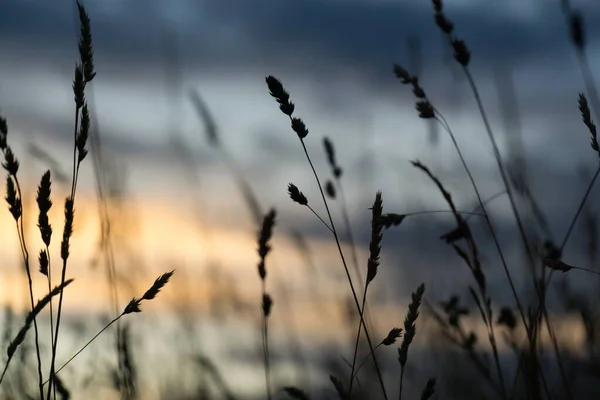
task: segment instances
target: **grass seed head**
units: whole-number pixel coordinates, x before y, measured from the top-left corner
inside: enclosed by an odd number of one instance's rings
[[[8,173],[10,175],[16,176],[17,173],[19,168],[19,162],[15,155],[10,146],[6,146],[6,148],[4,152],[5,158],[5,160],[3,164],[2,164],[4,168]]]
[[[73,282],[73,279],[68,279],[62,284],[56,287],[43,298],[37,302],[31,311],[27,314],[24,326],[19,331],[14,339],[9,345],[7,351],[7,355],[9,359],[13,356],[17,349],[23,342],[27,332],[30,328],[32,323],[37,316],[50,301],[52,297],[57,295],[66,287]]]
[[[427,400],[431,398],[435,392],[436,378],[432,377],[433,378],[429,378],[423,391],[421,395],[421,400]]]
[[[571,39],[573,43],[578,50],[583,50],[585,46],[586,42],[583,16],[578,12],[572,12],[570,18],[570,27]]]
[[[264,316],[267,317],[270,315],[273,303],[272,297],[269,294],[265,293],[263,295],[262,304],[262,308]]]
[[[65,202],[65,223],[63,232],[63,236],[61,244],[61,257],[63,260],[67,260],[69,256],[69,243],[73,232],[74,210],[74,202],[72,198],[68,197]]]
[[[7,138],[8,130],[7,123],[6,119],[1,116],[0,117],[0,150],[4,151],[6,149],[7,143]]]
[[[402,214],[388,213],[384,214],[380,217],[380,222],[382,226],[386,229],[388,229],[392,227],[392,226],[396,226],[400,225],[403,221],[405,219],[406,215]]]
[[[76,104],[77,110],[83,107],[85,99],[84,91],[85,87],[85,80],[84,75],[83,68],[81,64],[77,64],[75,68],[74,78],[72,87],[73,87],[74,96],[74,100]]]
[[[551,240],[546,240],[543,244],[543,252],[544,258],[546,258],[554,260],[558,260],[562,257],[562,253],[561,249],[556,246]]]
[[[330,380],[334,386],[334,389],[335,387],[337,393],[341,400],[349,400],[350,397],[345,388],[344,385],[340,379],[332,375],[330,375]]]
[[[8,132],[7,123],[7,121],[4,117],[0,116],[0,134],[1,134],[6,136]]]
[[[425,285],[421,284],[413,294],[412,292],[412,300],[409,305],[407,314],[404,323],[404,329],[405,331],[403,341],[400,348],[398,349],[399,357],[399,361],[402,367],[406,365],[409,347],[416,333],[416,321],[419,315],[419,309],[423,295],[425,291]]]
[[[446,34],[451,34],[454,28],[454,26],[452,22],[442,13],[440,13],[436,12],[434,17],[436,23],[441,30]]]
[[[452,46],[454,50],[454,57],[457,62],[464,67],[468,66],[470,59],[470,53],[466,44],[463,40],[456,39],[452,39]]]
[[[589,131],[591,135],[591,146],[598,154],[600,157],[600,147],[597,140],[597,128],[591,117],[591,114],[588,102],[586,97],[582,92],[579,95],[578,103],[583,123],[585,124]]]
[[[38,187],[36,201],[38,205],[39,212],[38,221],[38,226],[43,241],[46,246],[50,245],[52,233],[52,228],[49,222],[48,212],[52,206],[52,202],[50,198],[51,194],[51,174],[49,170],[43,174]]]
[[[174,270],[163,274],[158,277],[153,284],[144,294],[141,298],[133,298],[127,305],[124,310],[122,314],[124,315],[132,313],[138,313],[142,311],[140,307],[142,301],[147,300],[151,300],[155,298],[160,291],[169,281],[174,274]]]
[[[514,330],[515,329],[517,324],[517,320],[514,313],[512,309],[508,307],[503,307],[500,311],[500,313],[497,320],[497,324],[499,325],[503,325],[507,326],[510,330]]]
[[[431,119],[435,117],[435,113],[433,107],[429,101],[425,100],[421,100],[417,102],[415,107],[418,112],[420,118],[427,119]]]
[[[288,183],[288,193],[293,201],[303,206],[307,206],[308,204],[308,200],[304,194],[297,188],[297,186],[292,183]]]
[[[333,145],[332,141],[327,137],[326,136],[323,140],[324,147],[327,157],[329,163],[332,167],[336,165],[335,151]]]
[[[426,99],[426,95],[423,88],[419,85],[415,77],[415,81],[413,84],[413,94],[419,99]]]
[[[336,160],[335,151],[332,141],[326,136],[323,140],[324,147],[328,162],[332,170],[335,179],[341,178],[343,172],[342,168],[338,165]]]
[[[570,265],[560,260],[546,259],[544,261],[544,265],[549,268],[553,270],[564,272],[567,272],[574,268]]]
[[[258,234],[258,252],[260,259],[258,267],[259,274],[262,280],[266,279],[266,274],[265,261],[267,254],[271,251],[270,241],[272,237],[273,231],[274,226],[276,221],[276,213],[275,209],[272,209],[264,216],[261,228]]]
[[[371,209],[372,211],[372,220],[371,239],[369,248],[370,252],[367,268],[367,276],[366,281],[368,285],[375,277],[377,273],[381,248],[382,234],[382,226],[380,221],[383,209],[382,192],[378,191],[373,205]]]
[[[402,329],[397,327],[393,327],[390,331],[387,336],[381,343],[386,346],[389,346],[396,342],[396,339],[400,338],[402,335]]]
[[[278,79],[273,76],[269,75],[265,79],[270,92],[270,95],[276,99],[280,106],[280,110],[285,114],[291,117],[294,111],[294,104],[290,101],[290,97],[288,92],[284,89],[282,83]]]
[[[125,308],[123,312],[123,314],[137,313],[141,312],[140,304],[142,299],[138,299],[134,297],[128,304]]]
[[[158,277],[155,281],[151,288],[146,291],[140,300],[153,300],[160,291],[169,281],[174,274],[174,270],[163,274]]]
[[[285,386],[282,390],[286,392],[287,395],[294,399],[299,400],[309,400],[309,398],[307,394],[302,390],[298,388],[290,386]]]
[[[328,196],[332,199],[335,199],[336,197],[336,191],[335,186],[331,180],[327,180],[327,181],[325,185],[325,191]]]
[[[397,64],[394,64],[393,71],[396,77],[400,80],[402,84],[407,84],[411,83],[412,78],[408,71],[403,67]]]
[[[217,124],[205,101],[203,99],[200,94],[197,90],[192,90],[190,93],[190,98],[201,120],[204,125],[204,129],[210,146],[217,149],[221,147],[221,142],[219,138],[219,132]]]
[[[9,210],[13,216],[16,222],[21,216],[22,214],[22,207],[21,200],[18,196],[16,188],[12,176],[7,176],[6,192],[6,196],[5,198],[9,206]]]
[[[81,163],[85,158],[88,153],[86,146],[87,141],[89,136],[90,122],[90,117],[87,105],[85,102],[82,108],[80,128],[76,140],[76,145],[78,152],[78,162]]]
[[[478,339],[476,334],[473,332],[472,332],[464,339],[463,343],[463,347],[468,350],[469,350],[473,349],[476,344]]]
[[[80,32],[79,47],[80,59],[83,66],[83,75],[86,82],[90,82],[95,77],[93,57],[92,40],[91,33],[90,20],[84,7],[78,0],[77,3],[78,11],[80,22]]]
[[[46,276],[48,276],[48,267],[49,263],[48,256],[46,250],[40,250],[39,257],[38,256],[39,263],[39,267],[40,273],[41,273]]]
[[[308,134],[309,132],[305,125],[303,121],[299,118],[295,117],[291,119],[291,126],[292,128],[297,134],[300,139],[304,139]]]
[[[47,213],[50,209],[52,205],[52,202],[50,198],[51,194],[51,173],[48,169],[43,175],[40,182],[38,188],[36,201],[38,205],[38,208],[41,213]]]
[[[443,12],[443,4],[442,0],[433,0],[433,4],[435,13],[434,18],[435,16],[435,21],[438,26],[445,34],[450,35],[452,32],[454,27],[452,22],[447,18]]]

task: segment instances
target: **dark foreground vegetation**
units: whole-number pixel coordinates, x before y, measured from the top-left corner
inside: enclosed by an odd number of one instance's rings
[[[273,235],[288,234],[307,259],[314,256],[306,246],[302,232],[286,232],[279,228],[277,208],[263,209],[252,186],[219,137],[217,126],[201,96],[194,91],[190,97],[203,123],[211,146],[229,167],[255,223],[257,232],[256,286],[260,293],[260,362],[264,371],[264,393],[257,398],[319,399],[323,398],[364,399],[420,398],[424,399],[591,399],[600,397],[598,343],[598,309],[595,295],[576,292],[563,285],[560,293],[561,307],[548,307],[549,293],[555,292],[557,277],[583,273],[590,279],[600,279],[600,273],[594,266],[597,236],[596,216],[585,211],[600,170],[600,162],[575,210],[570,211],[569,228],[562,236],[550,234],[544,210],[538,205],[522,160],[504,158],[474,77],[469,38],[460,37],[460,26],[454,26],[451,15],[446,15],[442,0],[432,0],[434,26],[445,37],[479,112],[483,134],[488,138],[494,164],[503,181],[499,194],[508,198],[522,257],[522,265],[511,265],[492,214],[492,198],[484,198],[470,168],[467,151],[463,152],[452,126],[452,117],[436,107],[436,99],[428,97],[427,84],[401,62],[391,67],[390,79],[397,79],[398,90],[411,90],[415,98],[415,115],[437,125],[453,145],[478,208],[468,212],[460,210],[434,169],[415,159],[411,165],[422,174],[423,181],[437,189],[453,222],[452,228],[438,235],[452,250],[457,261],[463,264],[471,282],[467,293],[459,293],[442,302],[422,284],[415,287],[401,321],[391,315],[385,333],[378,330],[370,317],[372,288],[380,283],[380,260],[387,231],[405,229],[404,221],[417,215],[384,208],[385,188],[371,195],[368,259],[359,260],[344,191],[344,168],[337,161],[334,143],[337,138],[323,138],[323,154],[311,154],[305,142],[318,139],[319,132],[309,132],[310,116],[299,116],[285,84],[274,76],[265,77],[266,89],[282,113],[272,115],[291,127],[289,140],[297,140],[321,196],[309,199],[298,186],[290,182],[287,189],[291,200],[322,224],[337,248],[338,264],[347,282],[350,307],[348,320],[352,330],[351,354],[324,354],[317,367],[329,374],[329,385],[311,384],[307,378],[288,384],[273,379],[274,358],[272,331],[278,321],[272,319],[272,310],[287,301],[274,295],[271,288],[282,284],[270,275],[270,254]],[[73,87],[75,110],[70,192],[64,202],[64,226],[58,239],[47,214],[58,200],[52,196],[53,179],[50,169],[42,175],[37,191],[37,225],[43,246],[38,250],[25,240],[23,193],[33,189],[22,186],[19,177],[20,158],[11,150],[10,115],[0,117],[0,146],[6,178],[6,201],[15,225],[1,228],[14,230],[19,239],[23,268],[28,280],[30,311],[22,318],[13,318],[9,312],[4,321],[5,364],[0,380],[1,398],[70,399],[70,383],[59,374],[67,364],[77,363],[80,352],[87,352],[101,334],[115,336],[115,345],[102,351],[115,353],[118,362],[113,371],[111,385],[122,399],[142,398],[129,328],[148,301],[154,300],[162,289],[168,290],[174,270],[160,275],[141,296],[119,305],[116,292],[116,264],[113,257],[109,224],[103,227],[102,253],[106,256],[107,280],[111,295],[106,304],[113,312],[105,326],[89,338],[70,359],[57,359],[63,338],[63,296],[68,296],[70,287],[77,284],[77,272],[69,263],[70,245],[76,214],[76,198],[80,167],[87,161],[90,148],[98,189],[99,210],[102,222],[107,222],[102,157],[99,151],[99,131],[91,129],[94,114],[87,100],[87,90],[96,75],[92,41],[92,24],[81,2],[76,3],[80,23],[79,58],[74,70]],[[579,108],[582,124],[572,129],[589,135],[592,149],[582,149],[600,158],[600,149],[593,115],[600,113],[600,101],[587,55],[584,17],[565,0],[561,2],[571,41],[581,69],[585,91],[573,96],[573,107]],[[196,393],[187,397],[170,388],[162,396],[172,398],[245,398],[250,395],[231,390],[227,371],[220,371],[212,360],[199,354],[195,360],[200,370]],[[565,309],[578,317],[572,322],[585,332],[584,356],[566,351],[556,331],[557,315]],[[562,255],[579,221],[587,223],[590,266],[574,265]],[[502,270],[504,292],[510,293],[511,303],[504,305],[492,297],[488,278],[491,269]],[[427,354],[435,360],[427,369],[421,367],[422,351],[415,353],[414,344],[419,341],[424,348],[441,338],[447,345],[444,354]],[[47,295],[36,300],[32,276],[41,273],[47,280]],[[436,323],[434,333],[422,333],[419,326],[425,318]],[[330,170],[318,172],[312,159],[325,156]],[[493,244],[493,263],[482,258],[484,242]],[[527,275],[528,289],[515,285],[516,273]],[[295,361],[308,371],[312,360],[302,358],[300,348]],[[483,334],[464,321],[468,316],[483,327]],[[61,252],[51,255],[50,244],[59,239]],[[47,313],[49,329],[40,322]],[[324,214],[312,205],[322,203]],[[390,364],[389,352],[398,360]]]

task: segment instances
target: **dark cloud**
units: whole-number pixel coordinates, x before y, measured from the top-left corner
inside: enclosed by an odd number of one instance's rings
[[[309,0],[289,2],[268,0],[252,1],[182,1],[165,3],[157,0],[142,2],[87,2],[92,24],[98,60],[109,59],[114,63],[135,65],[133,73],[162,63],[173,38],[167,34],[177,32],[182,57],[190,69],[221,70],[243,73],[256,69],[287,70],[292,73],[309,75],[324,79],[333,78],[344,70],[355,70],[358,79],[378,85],[389,84],[390,69],[393,62],[407,62],[406,37],[415,34],[420,36],[426,64],[436,70],[448,50],[442,50],[443,39],[434,24],[430,2],[376,2],[360,1],[346,2]],[[448,13],[455,22],[457,34],[466,40],[473,52],[473,60],[482,68],[504,64],[514,67],[532,60],[544,60],[550,63],[554,58],[572,54],[567,39],[567,31],[559,7],[540,6],[534,17],[517,17],[509,12],[501,13],[492,8],[474,4],[468,7],[449,7]],[[24,50],[41,51],[49,56],[63,50],[74,51],[76,38],[76,17],[74,6],[71,1],[36,2],[35,7],[30,3],[16,0],[6,0],[3,5],[0,27],[3,45],[10,44]],[[600,20],[600,5],[586,5],[585,16],[588,21]],[[591,44],[600,31],[600,27],[590,23],[587,27]],[[180,9],[180,22],[170,16],[171,7]]]
[[[413,107],[410,90],[400,90],[391,73],[392,63],[407,61],[406,36],[417,32],[421,38],[428,80],[434,86],[438,70],[445,68],[441,37],[434,24],[429,2],[254,1],[182,1],[177,3],[184,13],[178,27],[167,14],[170,2],[154,1],[142,2],[87,2],[96,46],[96,57],[107,75],[145,75],[147,71],[164,67],[170,41],[169,32],[178,31],[179,48],[187,70],[203,73],[210,69],[233,75],[255,74],[280,73],[290,80],[298,76],[323,89],[322,103],[338,103],[331,98],[345,100],[353,108],[360,108],[360,101],[346,100],[349,94],[329,83],[337,79],[352,79],[381,93],[393,89],[401,100],[399,107]],[[559,235],[564,232],[582,190],[580,181],[572,179],[578,171],[565,169],[565,165],[577,165],[576,161],[564,163],[565,157],[590,152],[587,135],[579,122],[575,103],[577,87],[569,78],[560,79],[559,64],[572,55],[559,6],[540,7],[535,17],[518,17],[474,6],[449,9],[450,17],[456,22],[457,34],[469,42],[477,70],[502,66],[518,72],[521,67],[529,67],[535,76],[537,67],[544,87],[524,86],[517,89],[526,94],[523,99],[524,119],[546,121],[551,128],[546,134],[546,147],[535,147],[528,156],[532,169],[538,171],[534,177],[535,187],[543,207],[551,217],[551,225]],[[39,62],[41,66],[57,64],[72,67],[76,48],[76,14],[71,1],[29,2],[5,0],[0,18],[0,45],[6,53],[1,66],[20,68],[22,62]],[[248,127],[256,139],[251,149],[233,156],[242,158],[242,167],[250,180],[265,186],[276,181],[268,163],[259,168],[255,160],[277,160],[299,167],[305,161],[286,122],[279,121],[275,132],[270,126]],[[412,271],[414,280],[426,273],[438,273],[454,255],[439,242],[431,251],[429,247],[450,225],[435,220],[433,224],[415,223],[403,233],[390,233],[385,239],[397,246],[391,253],[405,259],[404,264],[419,262],[420,271]],[[138,141],[116,127],[106,134],[106,144],[123,155],[135,153],[158,159],[173,156],[165,142]],[[70,122],[37,120],[25,112],[14,122],[35,131],[48,131],[51,139],[69,140]],[[499,220],[503,242],[516,253],[518,246],[512,220]],[[345,155],[347,172],[368,170],[371,159],[353,153]],[[448,115],[465,105],[449,95],[439,101]],[[368,237],[368,213],[351,216],[363,237]],[[600,20],[600,6],[586,5],[585,16],[588,21]],[[457,163],[446,167],[447,177],[464,179],[464,174]],[[592,45],[600,32],[600,26],[589,23],[589,35]],[[563,132],[573,131],[578,135],[570,148]],[[316,154],[321,150],[320,140],[310,140],[309,149]],[[215,166],[215,158],[200,156],[203,167]],[[308,224],[306,233],[324,235],[323,229]],[[385,203],[397,213],[403,209],[391,199]],[[552,101],[544,94],[554,91],[564,97]],[[28,54],[27,58],[14,57],[21,52]],[[554,80],[543,78],[549,70]],[[485,254],[494,253],[488,243]],[[450,187],[462,195],[462,188]],[[327,88],[335,88],[335,93],[327,93]],[[342,136],[331,135],[336,142]],[[500,270],[494,279],[502,279]],[[467,92],[462,97],[472,100]],[[528,81],[521,75],[520,82]]]
[[[448,68],[449,49],[434,24],[430,1],[376,2],[359,1],[347,2],[307,0],[283,3],[271,0],[225,2],[214,0],[201,1],[181,0],[167,3],[155,0],[141,3],[130,1],[86,1],[91,19],[100,81],[126,77],[128,84],[139,80],[156,86],[169,83],[168,68],[177,45],[184,75],[200,75],[218,72],[221,79],[249,74],[258,82],[267,74],[275,74],[285,82],[298,79],[320,90],[316,102],[328,112],[342,113],[366,107],[360,99],[370,92],[374,95],[391,94],[402,101],[397,107],[414,107],[409,88],[400,86],[390,72],[394,61],[409,65],[406,38],[418,33],[425,61],[423,84],[440,110],[450,113],[472,103],[472,95],[450,81],[453,74]],[[581,87],[572,50],[567,39],[567,30],[559,7],[541,6],[532,16],[517,16],[507,8],[504,13],[475,3],[471,6],[449,7],[448,13],[456,23],[457,33],[467,41],[472,50],[475,76],[503,67],[517,74],[518,94],[526,93],[527,112],[554,115],[556,111],[568,110],[564,102],[546,94],[571,91],[568,106],[574,111],[576,93]],[[33,3],[14,0],[5,0],[0,18],[0,47],[3,53],[0,69],[38,65],[41,71],[55,70],[70,71],[76,58],[77,19],[73,2],[66,0]],[[589,21],[600,20],[600,6],[587,4],[584,17]],[[589,43],[594,44],[600,30],[599,25],[587,23]],[[359,88],[350,92],[347,84],[351,82]],[[179,21],[171,7],[179,10]],[[526,65],[527,75],[519,74]],[[564,70],[566,64],[572,68],[568,71]],[[478,81],[485,82],[489,75]]]

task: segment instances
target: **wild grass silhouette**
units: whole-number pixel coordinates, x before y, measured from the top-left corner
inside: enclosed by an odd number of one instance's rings
[[[496,195],[485,199],[468,163],[469,155],[459,144],[459,133],[450,126],[452,115],[445,115],[418,76],[420,61],[412,60],[412,71],[400,64],[392,65],[389,78],[413,89],[416,115],[448,134],[478,204],[474,211],[460,211],[451,192],[433,168],[415,159],[411,164],[428,184],[433,184],[449,208],[401,213],[384,211],[384,188],[373,193],[368,257],[362,260],[343,184],[344,166],[339,164],[334,143],[337,138],[322,137],[323,154],[312,154],[307,143],[317,136],[298,115],[290,93],[278,77],[267,75],[265,93],[273,98],[295,134],[321,198],[311,199],[293,182],[286,187],[290,199],[321,224],[335,246],[338,268],[348,288],[347,326],[335,327],[340,337],[348,333],[351,354],[324,353],[319,368],[327,370],[328,387],[311,381],[311,358],[303,354],[302,331],[286,278],[270,271],[275,262],[270,255],[278,235],[287,234],[310,271],[316,271],[315,254],[301,229],[279,230],[277,205],[265,212],[258,193],[220,135],[218,124],[198,90],[189,92],[191,102],[200,119],[209,145],[226,167],[256,228],[258,260],[248,260],[248,265],[257,265],[258,281],[247,284],[256,286],[259,300],[252,308],[240,305],[233,288],[223,289],[231,301],[234,318],[260,311],[260,363],[264,372],[264,391],[256,398],[339,399],[441,398],[556,399],[597,398],[600,388],[595,382],[599,373],[597,297],[572,290],[564,280],[558,294],[565,308],[576,313],[585,333],[585,358],[566,352],[556,329],[556,319],[547,302],[556,274],[586,274],[591,279],[600,279],[595,263],[597,254],[597,220],[586,208],[600,171],[600,164],[595,170],[561,240],[555,243],[545,214],[534,195],[521,144],[515,144],[518,157],[504,157],[474,76],[469,39],[458,36],[460,29],[446,13],[442,0],[432,0],[433,20],[444,37],[472,95],[503,184]],[[93,352],[95,340],[114,326],[115,348],[101,347],[100,353],[115,353],[118,362],[111,378],[114,391],[122,399],[142,399],[139,352],[132,349],[137,342],[128,325],[120,325],[125,316],[142,312],[142,305],[173,285],[174,270],[161,274],[140,297],[134,297],[126,304],[120,304],[118,291],[120,280],[110,206],[109,163],[101,151],[100,130],[91,124],[97,114],[88,102],[96,73],[92,41],[93,23],[81,2],[75,1],[79,23],[79,59],[74,70],[73,89],[75,108],[72,167],[69,192],[64,204],[64,224],[60,246],[60,283],[56,283],[56,257],[51,251],[53,229],[48,214],[54,205],[52,172],[65,182],[60,165],[45,149],[31,147],[31,155],[53,166],[42,175],[37,191],[37,225],[43,246],[37,253],[38,268],[32,268],[33,247],[26,239],[24,194],[27,190],[19,181],[20,161],[10,145],[9,116],[0,115],[0,146],[4,160],[2,165],[7,174],[5,199],[15,224],[27,282],[29,308],[23,324],[17,325],[11,309],[6,312],[2,342],[8,352],[0,380],[0,391],[5,399],[38,398],[42,400],[70,398],[69,381],[59,374],[83,352]],[[450,231],[439,232],[439,238],[451,248],[469,278],[468,295],[476,317],[458,292],[440,303],[438,295],[421,284],[412,293],[401,329],[397,315],[388,316],[384,334],[372,315],[378,307],[372,293],[381,282],[381,254],[386,251],[384,236],[389,229],[405,229],[407,218],[446,212],[455,224]],[[105,264],[110,316],[104,326],[65,361],[58,358],[65,331],[64,297],[77,282],[77,269],[70,264],[71,238],[75,235],[76,197],[81,167],[91,149],[102,236],[97,250]],[[232,399],[245,398],[246,393],[232,389],[230,375],[193,344],[198,334],[191,323],[186,330],[186,346],[172,340],[172,354],[182,345],[185,357],[200,370],[191,372],[196,388],[188,398],[167,383],[159,398]],[[600,156],[596,125],[592,116],[600,114],[600,100],[587,54],[583,14],[573,9],[568,0],[561,2],[586,89],[573,101],[590,136],[591,149]],[[523,263],[529,276],[526,289],[515,284],[517,266],[511,265],[491,212],[491,201],[506,195],[524,255]],[[574,265],[562,255],[579,220],[586,222],[589,266]],[[281,326],[300,373],[296,382],[284,382],[275,374],[282,363],[273,332]],[[195,157],[176,134],[172,136],[182,169],[193,188],[189,191],[199,203],[202,196]],[[434,364],[434,369],[416,374],[411,370],[419,361],[412,343],[436,350],[438,337],[450,345]],[[489,278],[491,268],[500,268],[513,304],[506,305],[493,298]],[[472,217],[484,222],[498,256],[499,265],[490,265],[483,257],[484,235],[477,236]],[[520,131],[514,96],[507,87],[503,102],[506,124]],[[316,274],[310,277],[310,297],[318,309],[330,288],[324,287]],[[36,302],[32,276],[38,270],[46,278],[47,293]],[[397,363],[390,365],[381,354],[389,347],[397,348]],[[48,310],[49,335],[37,326],[43,310]],[[436,323],[435,333],[426,335],[420,326],[426,318]],[[205,242],[212,242],[209,224],[198,218]],[[318,156],[327,160],[328,176],[318,171],[315,160]],[[281,321],[273,314],[277,307],[283,308]],[[35,357],[35,370],[29,369],[27,359]],[[34,335],[32,348],[26,339],[31,329]],[[336,212],[342,215],[343,228],[337,223]],[[194,317],[180,314],[184,324]],[[221,308],[214,314],[225,319]],[[172,85],[180,79],[174,72]],[[324,213],[314,204],[322,202]],[[533,233],[542,230],[545,238]]]

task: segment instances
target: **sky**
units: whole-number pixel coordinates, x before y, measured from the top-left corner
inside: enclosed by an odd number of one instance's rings
[[[214,118],[221,143],[255,191],[262,208],[276,207],[278,218],[273,256],[280,279],[294,277],[295,296],[309,296],[309,269],[294,247],[290,231],[302,232],[318,261],[316,273],[336,283],[332,303],[347,290],[331,236],[311,213],[288,200],[287,183],[295,182],[322,216],[326,214],[298,139],[267,89],[264,78],[272,74],[281,80],[310,132],[305,143],[323,180],[331,176],[322,147],[323,136],[331,137],[344,172],[343,182],[361,261],[367,258],[371,205],[377,190],[383,190],[384,211],[401,213],[448,208],[434,186],[408,162],[417,159],[428,165],[447,187],[461,210],[472,211],[476,199],[448,136],[417,116],[411,91],[392,75],[395,62],[418,72],[422,86],[453,129],[485,199],[503,189],[487,136],[468,85],[433,20],[431,2],[412,0],[302,0],[285,2],[274,0],[145,0],[86,0],[91,23],[97,74],[87,93],[92,108],[93,132],[100,135],[112,182],[122,189],[111,201],[121,267],[132,264],[131,285],[122,287],[123,297],[136,295],[156,276],[174,265],[185,271],[175,285],[191,284],[196,304],[210,298],[210,284],[202,283],[211,262],[235,278],[242,297],[252,301],[257,291],[255,234],[257,227],[243,201],[223,157],[208,143],[206,130],[189,97],[192,91],[199,93]],[[518,0],[491,2],[463,0],[447,1],[446,12],[471,51],[471,68],[503,155],[510,157],[516,132],[505,125],[500,97],[513,81],[524,147],[534,194],[549,217],[554,240],[562,238],[597,161],[577,108],[577,95],[585,89],[558,0]],[[24,185],[33,209],[34,189],[44,169],[52,168],[55,184],[53,218],[57,239],[62,228],[62,204],[68,185],[59,179],[61,173],[69,177],[73,129],[73,98],[71,83],[77,55],[77,19],[74,1],[1,0],[0,17],[0,112],[9,122],[9,142],[21,160]],[[380,301],[404,304],[419,283],[425,281],[438,302],[457,290],[464,294],[472,279],[439,236],[453,226],[449,216],[443,213],[408,218],[401,226],[385,233],[380,286],[374,294]],[[85,305],[103,309],[102,272],[94,266],[98,221],[92,160],[82,163],[76,222],[73,276],[83,282],[70,301],[74,311]],[[492,215],[521,291],[527,283],[513,220],[505,195],[492,202]],[[19,251],[7,207],[0,212],[0,252],[4,282],[18,282]],[[481,236],[491,294],[502,305],[512,300],[489,237]],[[600,24],[586,24],[589,62],[598,66]],[[577,233],[564,254],[568,260],[582,262],[583,236]],[[600,20],[600,5],[591,0],[575,2],[588,21]],[[570,280],[572,285],[596,286],[584,276]],[[344,226],[338,201],[332,211],[339,226]],[[30,217],[32,247],[40,246]],[[594,188],[590,203],[593,211],[600,192]],[[13,299],[12,288],[2,293],[2,301]],[[482,221],[475,228],[485,232]]]

